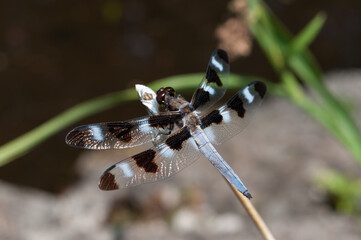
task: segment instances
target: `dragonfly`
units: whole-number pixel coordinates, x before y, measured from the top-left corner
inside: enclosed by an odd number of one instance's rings
[[[100,178],[99,185],[100,190],[114,190],[160,180],[171,176],[188,166],[196,160],[203,156],[222,174],[229,183],[246,197],[251,200],[251,194],[235,172],[217,151],[213,145],[218,145],[236,135],[249,123],[252,116],[259,107],[266,92],[266,86],[263,82],[257,81],[250,83],[219,107],[214,106],[224,95],[227,88],[230,69],[228,54],[224,50],[216,49],[212,54],[207,67],[205,75],[194,93],[190,103],[171,87],[162,87],[156,93],[151,89],[143,85],[137,84],[136,87],[141,101],[146,107],[149,115],[126,121],[100,123],[78,126],[68,133],[65,140],[68,145],[79,148],[100,150],[105,149],[119,149],[130,148],[142,145],[150,145],[146,150],[125,159],[107,168]]]

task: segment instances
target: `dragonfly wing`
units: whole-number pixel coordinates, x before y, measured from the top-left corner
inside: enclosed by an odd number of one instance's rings
[[[171,176],[188,166],[196,160],[202,155],[199,151],[187,127],[184,127],[179,130],[170,136],[162,143],[154,147],[135,155],[125,159],[109,167],[103,174],[100,179],[99,188],[103,190],[113,190],[126,187],[133,186],[144,183],[157,181]]]
[[[194,109],[199,113],[203,112],[209,108],[220,99],[222,98],[226,91],[228,84],[228,80],[230,68],[229,63],[228,57],[227,53],[223,50],[218,49],[213,52],[207,67],[206,73],[198,88],[196,90],[192,98],[191,103]]]
[[[266,85],[261,82],[253,82],[238,92],[221,107],[210,112],[201,117],[201,127],[204,131],[211,142],[215,144],[220,144],[241,132],[247,125],[254,114],[261,104],[266,91]]]
[[[72,146],[87,149],[118,149],[134,147],[152,141],[154,137],[160,134],[170,134],[174,128],[172,127],[183,118],[179,112],[169,112],[167,113],[161,113],[127,121],[102,123],[79,126],[69,132],[66,137],[66,143]]]

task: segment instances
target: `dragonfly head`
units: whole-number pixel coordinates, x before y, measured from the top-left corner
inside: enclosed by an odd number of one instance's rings
[[[175,97],[175,91],[172,87],[168,87],[164,88],[163,87],[159,89],[156,94],[158,94],[157,95],[156,99],[158,103],[159,104],[165,107],[169,104],[167,100],[170,98],[168,97]]]

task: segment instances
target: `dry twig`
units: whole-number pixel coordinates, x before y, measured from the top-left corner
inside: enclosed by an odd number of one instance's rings
[[[226,180],[226,181],[229,185],[241,203],[242,204],[262,235],[266,240],[275,240],[275,238],[266,224],[253,205],[249,199],[248,199],[241,193],[237,190]]]

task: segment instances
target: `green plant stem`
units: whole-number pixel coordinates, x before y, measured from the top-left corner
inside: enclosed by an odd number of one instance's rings
[[[54,134],[75,122],[79,121],[81,119],[90,115],[110,108],[118,104],[117,103],[130,100],[136,97],[135,93],[129,90],[122,91],[106,95],[83,103],[77,105],[67,110],[37,127],[21,136],[1,146],[0,151],[0,166],[1,166],[25,154],[30,150]]]
[[[261,0],[247,0],[248,6],[248,25],[253,35],[263,50],[275,70],[279,74],[281,81],[281,85],[287,97],[307,112],[336,137],[350,152],[361,166],[361,137],[359,129],[347,110],[344,107],[341,102],[328,91],[322,80],[322,74],[316,61],[307,47],[317,35],[324,23],[326,18],[325,14],[321,13],[316,16],[295,38]],[[311,91],[318,101],[314,101],[310,99],[296,79],[296,76],[301,79],[306,86]]]

